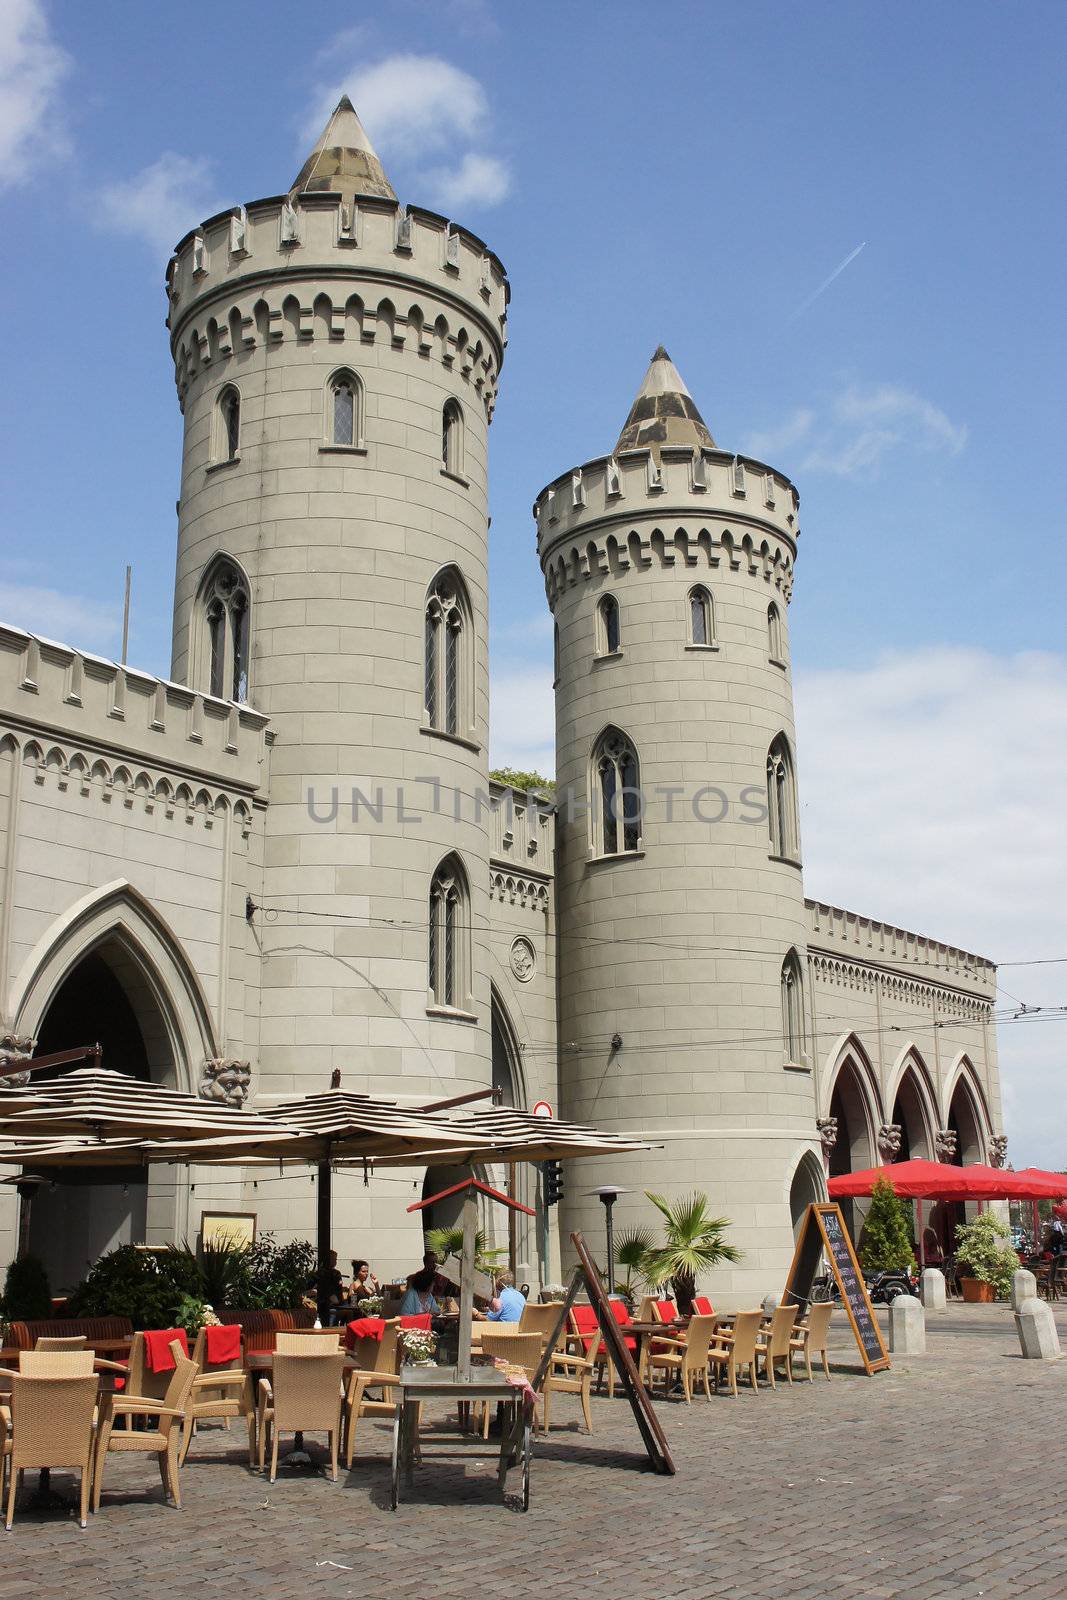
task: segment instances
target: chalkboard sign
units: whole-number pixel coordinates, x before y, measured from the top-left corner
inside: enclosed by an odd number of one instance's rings
[[[868,1374],[890,1366],[889,1360],[867,1291],[865,1282],[839,1207],[835,1204],[809,1204],[797,1243],[783,1298],[783,1304],[793,1303],[807,1306],[822,1257],[827,1256],[855,1335]]]

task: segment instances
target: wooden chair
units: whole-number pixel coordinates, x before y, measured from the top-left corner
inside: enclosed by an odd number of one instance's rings
[[[257,1408],[258,1464],[263,1470],[268,1433],[271,1438],[270,1483],[276,1482],[280,1432],[321,1432],[327,1434],[331,1458],[331,1477],[336,1482],[343,1403],[342,1376],[346,1357],[341,1351],[307,1349],[318,1342],[306,1340],[304,1353],[276,1355],[271,1377],[262,1379]]]
[[[811,1306],[806,1317],[795,1324],[790,1342],[790,1367],[795,1353],[803,1354],[806,1364],[808,1380],[813,1382],[812,1355],[821,1356],[826,1379],[830,1378],[828,1355],[828,1332],[834,1307],[828,1303],[820,1303]]]
[[[275,1351],[280,1354],[330,1353],[341,1348],[343,1328],[339,1326],[328,1328],[279,1331],[276,1336]]]
[[[30,1376],[20,1372],[12,1375],[11,1407],[0,1407],[0,1449],[9,1478],[6,1513],[6,1529],[11,1531],[17,1493],[26,1469],[78,1468],[80,1475],[80,1527],[87,1527],[94,1432],[93,1426],[98,1386],[95,1376],[44,1376]]]
[[[37,1339],[34,1347],[36,1351],[48,1351],[55,1352],[84,1350],[87,1345],[87,1337],[83,1334],[66,1337],[56,1337],[42,1336]]]
[[[757,1358],[763,1358],[765,1376],[773,1390],[776,1386],[775,1375],[775,1363],[784,1360],[788,1382],[793,1383],[791,1343],[798,1312],[797,1304],[777,1307],[770,1318],[765,1321],[757,1339]]]
[[[713,1304],[709,1297],[698,1295],[693,1299],[694,1312],[696,1315],[707,1316],[715,1316]]]
[[[676,1350],[662,1350],[653,1348],[649,1360],[652,1382],[657,1370],[662,1370],[664,1377],[664,1396],[669,1392],[672,1378],[680,1376],[686,1401],[691,1404],[693,1388],[698,1380],[702,1382],[706,1398],[710,1403],[709,1370],[709,1350],[716,1326],[715,1316],[695,1316],[690,1319],[685,1339]]]
[[[564,1327],[559,1334],[543,1384],[543,1431],[548,1431],[551,1396],[555,1393],[571,1393],[579,1396],[587,1433],[593,1433],[590,1394],[594,1362],[566,1350],[566,1333]],[[560,1308],[558,1304],[526,1305],[519,1323],[519,1333],[535,1333],[540,1337],[542,1355],[558,1321]]]
[[[737,1371],[748,1372],[753,1391],[758,1393],[757,1370],[757,1340],[763,1315],[761,1311],[744,1311],[736,1314],[732,1331],[717,1330],[709,1346],[708,1356],[715,1373],[715,1385],[718,1390],[720,1373],[725,1371],[734,1398],[738,1396]]]
[[[251,1375],[245,1371],[240,1357],[218,1365],[207,1363],[207,1330],[201,1327],[196,1338],[192,1358],[198,1369],[185,1411],[179,1460],[179,1465],[184,1466],[198,1421],[223,1420],[228,1430],[230,1419],[241,1417],[245,1418],[248,1440],[249,1466],[254,1467],[256,1459],[256,1416]]]
[[[398,1338],[399,1318],[386,1321],[381,1340],[366,1338],[356,1340],[352,1349],[358,1366],[346,1372],[346,1390],[344,1411],[345,1431],[345,1465],[350,1468],[353,1460],[355,1434],[359,1419],[364,1416],[395,1417],[397,1401],[389,1396],[399,1382],[400,1348]],[[374,1397],[371,1391],[377,1391],[378,1398]]]
[[[175,1340],[170,1348],[176,1362],[162,1400],[158,1401],[142,1395],[102,1394],[95,1460],[93,1502],[94,1514],[99,1508],[106,1460],[109,1452],[156,1454],[164,1494],[180,1509],[179,1462],[180,1431],[177,1424],[182,1423],[197,1372],[196,1364],[182,1354],[180,1345]],[[128,1429],[134,1418],[143,1420],[146,1426],[140,1431],[117,1431],[115,1425],[120,1418],[126,1421]]]

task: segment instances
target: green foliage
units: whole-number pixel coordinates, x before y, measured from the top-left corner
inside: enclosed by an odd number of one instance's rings
[[[8,1321],[45,1319],[52,1314],[51,1292],[47,1271],[38,1257],[27,1255],[11,1263],[7,1270],[3,1295],[0,1299],[0,1309]]]
[[[648,1256],[653,1251],[655,1242],[651,1230],[639,1227],[628,1230],[620,1235],[615,1245],[615,1266],[625,1269],[625,1276],[617,1284],[617,1290],[633,1305],[636,1288],[645,1278],[645,1267]]]
[[[69,1297],[67,1315],[74,1317],[90,1317],[111,1315],[129,1317],[136,1329],[166,1328],[174,1325],[174,1314],[180,1299],[192,1287],[188,1261],[180,1258],[181,1252],[175,1250],[143,1251],[132,1245],[123,1245],[103,1255]]]
[[[493,770],[489,775],[491,779],[508,786],[518,793],[533,792],[546,795],[550,799],[555,797],[557,780],[545,778],[535,771],[525,771],[506,767]]]
[[[172,1326],[185,1329],[191,1345],[200,1329],[208,1319],[209,1307],[197,1297],[182,1294],[174,1310]]]
[[[433,1251],[441,1261],[451,1254],[461,1258],[463,1247],[463,1228],[458,1226],[428,1229],[425,1236],[426,1248]],[[505,1248],[488,1248],[486,1233],[477,1229],[475,1239],[475,1268],[489,1276],[499,1269],[507,1252]]]
[[[1010,1230],[990,1211],[986,1211],[969,1224],[959,1224],[956,1229],[956,1261],[964,1276],[968,1276],[993,1284],[998,1298],[1010,1298],[1013,1275],[1020,1265],[1017,1254],[999,1242],[1010,1237]]]
[[[914,1243],[912,1237],[911,1208],[909,1203],[897,1197],[889,1179],[879,1179],[873,1187],[870,1205],[863,1228],[859,1255],[862,1267],[869,1272],[914,1270],[915,1265]]]
[[[651,1192],[645,1193],[665,1219],[665,1243],[654,1247],[644,1257],[642,1271],[650,1286],[659,1287],[670,1281],[681,1315],[691,1315],[698,1276],[723,1262],[738,1262],[743,1252],[725,1240],[725,1231],[730,1226],[729,1219],[710,1217],[708,1196],[696,1190],[691,1195],[670,1201]]]
[[[229,1309],[256,1308],[290,1310],[299,1308],[303,1294],[313,1285],[316,1275],[316,1250],[309,1241],[301,1240],[279,1247],[271,1234],[263,1234],[248,1248],[246,1258],[248,1281],[243,1304]]]
[[[198,1265],[203,1299],[213,1307],[245,1308],[250,1304],[249,1297],[252,1286],[252,1277],[249,1246],[224,1239],[204,1241],[196,1258]],[[188,1252],[190,1247],[186,1244],[183,1248]]]

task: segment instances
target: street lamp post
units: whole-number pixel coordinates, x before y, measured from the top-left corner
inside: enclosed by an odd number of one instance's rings
[[[614,1185],[604,1185],[587,1193],[598,1197],[605,1207],[607,1256],[608,1294],[613,1294],[615,1289],[614,1274],[613,1205],[618,1196],[630,1191]]]

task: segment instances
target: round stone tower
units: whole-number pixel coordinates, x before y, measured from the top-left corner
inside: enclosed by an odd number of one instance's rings
[[[248,701],[271,718],[269,802],[262,816],[262,907],[252,914],[245,979],[260,989],[259,1093],[323,1090],[341,1067],[346,1088],[440,1098],[491,1084],[487,827],[483,796],[488,787],[487,557],[487,437],[506,337],[507,278],[499,261],[476,236],[434,213],[400,205],[350,101],[344,98],[289,192],[217,215],[180,241],[168,271],[169,325],[184,425],[172,675],[203,693]],[[377,1218],[375,1249],[391,1255]]]
[[[791,1210],[821,1182],[812,1077],[792,699],[786,618],[798,537],[796,489],[773,468],[718,449],[671,360],[658,349],[613,454],[570,471],[544,488],[534,506],[540,557],[556,628],[557,829],[561,1116],[647,1136],[663,1148],[611,1166],[589,1162],[568,1170],[560,1234],[579,1227],[603,1253],[603,1207],[584,1192],[610,1182],[630,1189],[616,1205],[615,1230],[656,1223],[643,1189],[672,1197],[703,1189],[745,1257],[709,1280],[713,1294],[740,1302],[781,1285],[792,1247]]]

